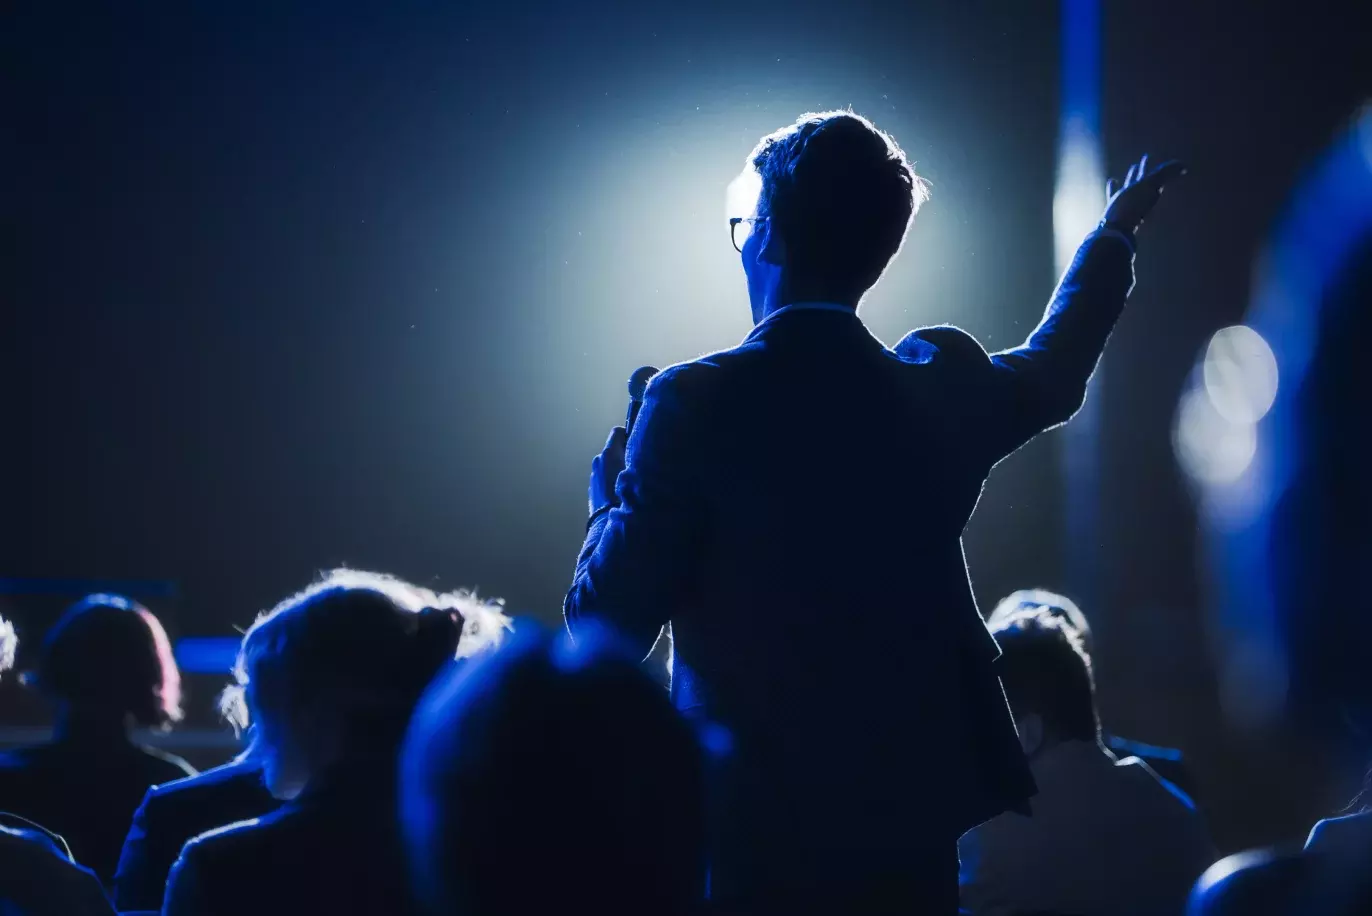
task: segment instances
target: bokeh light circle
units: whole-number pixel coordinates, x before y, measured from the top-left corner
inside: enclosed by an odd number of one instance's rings
[[[1180,404],[1174,436],[1174,445],[1178,460],[1192,479],[1205,484],[1220,485],[1236,482],[1250,466],[1257,450],[1257,433],[1255,424],[1248,422],[1235,422],[1219,413],[1205,387],[1195,387],[1187,392]]]
[[[1271,347],[1258,332],[1244,325],[1222,328],[1212,337],[1204,356],[1202,373],[1205,390],[1214,408],[1221,416],[1235,424],[1252,424],[1261,419],[1272,406],[1278,390],[1278,366]]]

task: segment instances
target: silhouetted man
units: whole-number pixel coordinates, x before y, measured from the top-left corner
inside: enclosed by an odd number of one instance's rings
[[[762,140],[747,161],[760,186],[755,208],[729,220],[747,282],[755,328],[740,346],[667,369],[651,382],[630,438],[616,428],[592,468],[588,533],[564,610],[573,635],[584,617],[604,617],[646,653],[668,620],[692,683],[673,686],[682,706],[713,724],[710,743],[721,755],[710,789],[716,810],[710,876],[712,901],[747,912],[954,912],[957,898],[956,838],[971,826],[1024,803],[1034,790],[993,665],[999,651],[976,610],[959,540],[992,466],[1043,430],[1066,421],[1082,403],[1086,384],[1133,283],[1134,231],[1180,166],[1133,167],[1053,296],[1043,321],[1022,347],[989,357],[973,337],[951,326],[914,332],[889,350],[857,319],[857,306],[897,252],[926,189],[892,139],[849,111],[807,116]]]
[[[1074,602],[1062,595],[1041,588],[1020,589],[1000,601],[987,618],[987,625],[993,630],[1012,617],[1028,611],[1042,610],[1063,621],[1079,635],[1086,658],[1095,666],[1094,636],[1087,618]],[[1104,731],[1100,741],[1118,758],[1137,757],[1148,765],[1157,775],[1194,802],[1197,797],[1197,784],[1179,749],[1148,744]]]
[[[1007,811],[972,830],[961,839],[962,905],[974,916],[1045,912],[1086,916],[1146,916],[1180,912],[1193,883],[1215,858],[1202,819],[1186,796],[1163,781],[1139,758],[1117,759],[1101,745],[1091,666],[1078,631],[1048,608],[1041,607],[1004,618],[992,631],[1003,651],[998,668],[1039,793],[1030,802],[1032,816]]]

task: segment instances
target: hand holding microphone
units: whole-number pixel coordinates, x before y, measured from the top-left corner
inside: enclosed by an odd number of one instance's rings
[[[629,403],[624,426],[617,426],[611,432],[603,450],[593,461],[588,491],[590,518],[591,523],[619,503],[614,486],[625,465],[625,452],[629,434],[637,418],[648,383],[658,371],[655,367],[645,366],[634,371],[628,382]]]

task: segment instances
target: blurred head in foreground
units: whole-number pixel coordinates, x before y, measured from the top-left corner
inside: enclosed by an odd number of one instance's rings
[[[324,575],[321,580],[261,615],[244,637],[235,670],[237,685],[225,694],[225,714],[242,727],[252,722],[255,755],[261,760],[269,789],[279,798],[293,797],[319,772],[358,756],[383,757],[394,754],[416,702],[437,672],[448,662],[497,643],[508,623],[495,602],[482,602],[465,592],[438,594],[387,575],[340,569]]]
[[[182,718],[180,676],[167,635],[158,619],[149,610],[133,600],[114,594],[91,594],[70,607],[44,637],[36,668],[25,679],[58,706],[59,717],[70,723],[78,722],[165,729]]]
[[[578,632],[576,643],[523,622],[503,650],[452,668],[436,681],[416,712],[402,756],[400,811],[418,897],[434,915],[500,916],[554,911],[665,916],[689,912],[701,902],[704,888],[703,760],[692,730],[673,708],[666,692],[648,678],[633,655],[622,651],[605,631]]]

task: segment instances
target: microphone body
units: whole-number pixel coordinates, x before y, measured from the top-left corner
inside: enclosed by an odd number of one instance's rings
[[[650,366],[643,366],[633,372],[628,381],[629,404],[626,416],[625,426],[626,432],[631,432],[634,423],[641,408],[645,391],[649,381],[659,372],[657,368]]]

